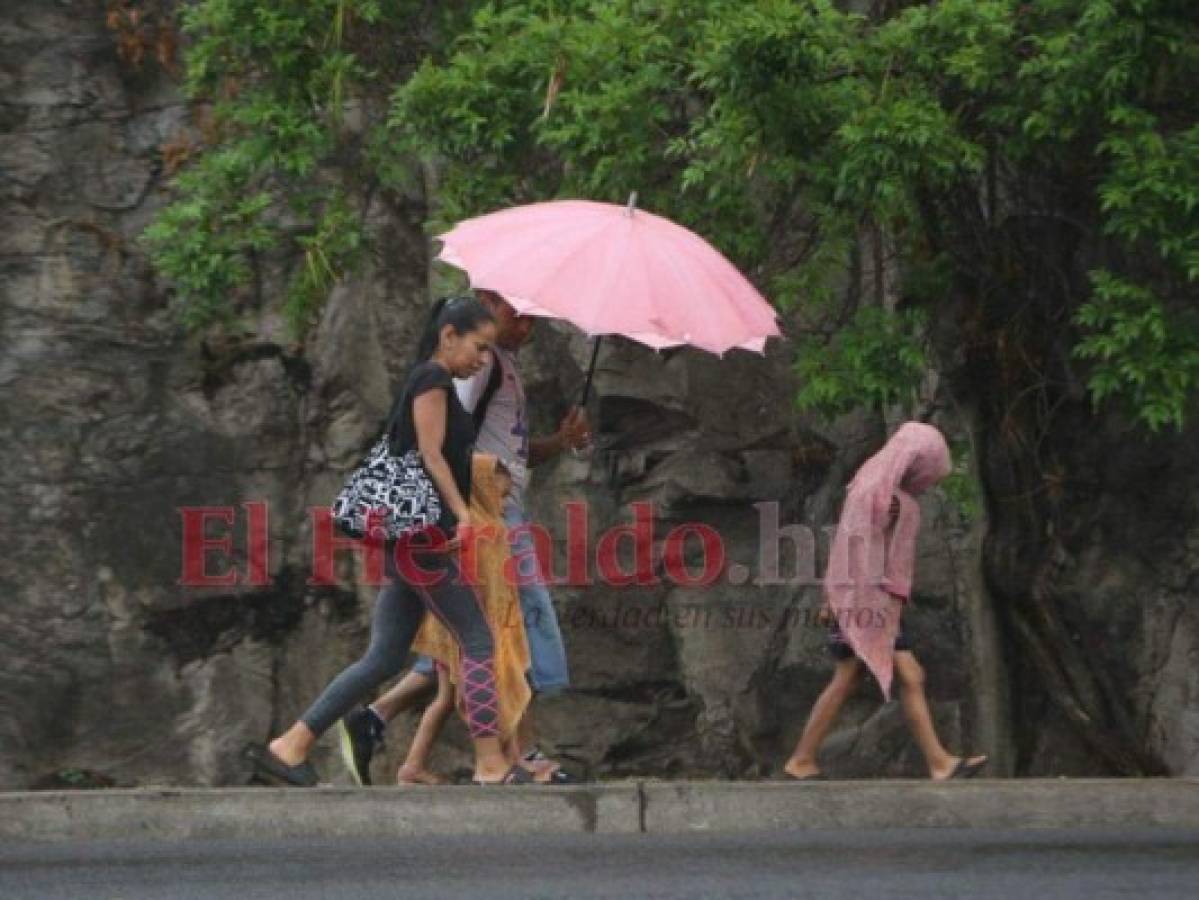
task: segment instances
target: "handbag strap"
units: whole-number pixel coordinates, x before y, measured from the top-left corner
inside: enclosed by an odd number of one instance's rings
[[[393,433],[396,423],[404,411],[409,401],[406,386],[389,414],[382,433],[388,437],[388,447],[392,454],[396,456],[403,455],[397,451]],[[447,401],[446,414],[446,425],[448,430],[449,422],[449,406]],[[450,390],[453,390],[452,384]],[[414,449],[410,447],[408,450]]]
[[[485,388],[472,414],[476,431],[480,430],[486,417],[486,413],[491,401],[503,382],[503,367],[497,354],[493,350],[493,362]]]
[[[387,437],[389,451],[396,456],[400,455],[397,449],[396,444],[395,437],[393,433],[398,420],[403,410],[408,393],[404,391],[396,402],[392,410],[389,414],[381,434]]]

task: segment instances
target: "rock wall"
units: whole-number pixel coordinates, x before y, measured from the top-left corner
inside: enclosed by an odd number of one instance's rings
[[[274,304],[288,260],[267,272],[249,337],[232,343],[185,337],[172,321],[166,288],[151,273],[137,236],[167,198],[160,147],[193,126],[172,81],[120,64],[96,3],[22,1],[0,24],[0,367],[0,539],[0,789],[59,784],[224,784],[245,782],[239,748],[278,731],[366,644],[373,595],[351,558],[341,559],[336,586],[311,587],[308,507],[326,503],[375,431],[402,376],[426,305],[429,262],[421,197],[374,196],[358,206],[378,250],[360,274],[335,290],[315,331],[301,349],[287,342]],[[882,423],[857,416],[823,430],[795,415],[787,347],[720,360],[693,351],[662,355],[616,341],[605,342],[591,406],[598,446],[582,459],[566,455],[538,471],[530,502],[565,551],[565,501],[585,501],[591,536],[631,518],[629,503],[649,500],[658,512],[657,543],[682,522],[707,523],[721,534],[730,567],[707,589],[662,584],[623,591],[601,584],[557,590],[575,690],[541,705],[545,742],[594,774],[758,776],[779,767],[830,671],[822,630],[810,625],[819,597],[810,583],[795,583],[791,539],[782,537],[781,583],[759,586],[761,520],[776,502],[779,527],[803,523],[817,530],[835,521],[843,483],[882,436]],[[1022,661],[1010,658],[979,566],[987,519],[965,522],[943,499],[928,499],[910,630],[929,675],[930,697],[947,744],[993,751],[1001,772],[1095,771],[1099,765],[1053,728],[1052,710],[1015,703]],[[1079,535],[1077,579],[1103,600],[1079,613],[1095,629],[1116,629],[1129,697],[1173,772],[1199,772],[1199,697],[1192,528],[1159,536],[1171,569],[1110,566],[1112,550],[1133,552],[1119,531]],[[198,590],[179,586],[182,507],[235,506],[234,562],[243,572],[246,502],[265,502],[269,509],[270,583]],[[920,774],[919,761],[897,708],[863,688],[827,747],[827,769],[840,776]],[[544,325],[523,360],[539,429],[551,429],[580,387],[589,346],[578,334]],[[1150,469],[1093,502],[1127,505],[1132,520],[1151,519],[1166,488]],[[433,762],[445,770],[467,762],[464,730],[454,723]],[[385,780],[414,725],[411,716],[399,722],[376,776]],[[316,763],[339,780],[325,740]],[[963,433],[972,423],[964,414],[942,424]],[[1194,522],[1190,480],[1183,504]]]
[[[1042,491],[1051,494],[1054,514],[1038,522],[1030,535],[1028,521],[1007,511],[1018,508],[1028,490],[1014,491],[1013,468],[1000,440],[993,441],[986,466],[995,514],[984,557],[992,592],[1002,604],[1024,591],[1043,591],[1052,596],[1070,658],[1061,650],[1053,655],[1056,670],[1051,677],[1022,650],[1011,627],[1017,620],[1007,615],[1002,642],[1011,659],[1012,747],[1015,768],[1033,775],[1086,775],[1108,771],[1124,746],[1135,747],[1142,770],[1193,775],[1199,770],[1199,629],[1197,625],[1199,582],[1199,478],[1196,474],[1196,427],[1180,435],[1149,436],[1114,413],[1094,416],[1086,403],[1064,404],[1042,445],[1040,459],[1045,468]],[[1058,703],[1062,680],[1103,717],[1093,732],[1072,728]],[[1031,576],[1019,556],[1042,560]],[[1088,676],[1078,677],[1080,662]]]
[[[0,449],[5,500],[0,506],[0,530],[6,549],[0,562],[0,786],[55,783],[58,773],[97,773],[98,781],[216,783],[242,780],[236,751],[250,738],[262,739],[363,644],[371,593],[352,584],[309,589],[305,506],[324,498],[386,406],[405,363],[395,348],[408,347],[425,284],[425,242],[418,224],[375,207],[362,210],[386,252],[386,267],[340,292],[318,334],[301,355],[288,344],[271,304],[262,304],[247,340],[219,343],[186,339],[172,319],[165,290],[154,278],[137,238],[166,197],[161,147],[193,126],[172,81],[119,63],[99,5],[90,2],[46,3],[17,2],[0,23],[0,188],[3,192],[0,232]],[[182,507],[234,506],[240,515],[232,533],[237,554],[243,554],[244,501],[266,502],[270,516],[271,583],[195,591],[180,588]]]

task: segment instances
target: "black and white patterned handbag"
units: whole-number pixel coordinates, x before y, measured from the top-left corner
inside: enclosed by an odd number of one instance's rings
[[[366,536],[368,521],[372,514],[385,539],[394,540],[437,524],[441,514],[441,497],[423,465],[419,450],[414,448],[401,455],[393,454],[390,443],[390,428],[387,428],[346,482],[332,504],[333,520],[340,529],[351,537],[360,538]]]

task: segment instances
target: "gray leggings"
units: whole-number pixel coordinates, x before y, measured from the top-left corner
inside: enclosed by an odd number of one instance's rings
[[[337,675],[300,719],[318,736],[385,682],[400,672],[427,611],[435,615],[452,634],[459,646],[464,711],[472,739],[498,735],[498,698],[495,687],[493,636],[475,588],[461,581],[456,555],[441,555],[420,560],[423,568],[444,570],[438,584],[425,588],[406,584],[395,572],[393,552],[388,551],[387,574],[392,580],[380,590],[373,615],[370,643],[365,655]]]

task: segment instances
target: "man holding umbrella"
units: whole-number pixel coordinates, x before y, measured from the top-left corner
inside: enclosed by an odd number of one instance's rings
[[[762,353],[769,338],[782,336],[775,310],[734,266],[700,236],[666,218],[637,209],[635,192],[625,206],[584,200],[559,200],[514,207],[464,221],[443,235],[439,259],[464,271],[496,317],[500,330],[495,364],[502,368],[502,381],[497,388],[488,369],[476,376],[489,381],[459,390],[467,410],[477,402],[485,408],[476,449],[497,454],[506,464],[516,460],[518,494],[522,495],[528,472],[521,464],[534,464],[563,449],[580,446],[589,440],[588,426],[580,410],[572,410],[556,435],[541,442],[528,440],[523,393],[511,353],[527,338],[531,316],[546,317],[568,322],[595,339],[580,407],[585,407],[603,335],[622,336],[658,350],[688,346],[720,355],[737,348]],[[566,670],[556,621],[544,586],[520,586],[520,601],[525,613],[535,681],[541,668],[553,686],[565,686]],[[363,776],[371,742],[390,712],[386,696],[373,712],[367,709],[348,719],[343,747],[353,751],[355,777]],[[538,652],[541,639],[533,627],[553,622],[552,634]],[[527,521],[518,500],[508,521],[518,526]],[[418,675],[410,675],[391,694],[400,696]],[[546,761],[530,763],[543,776],[554,768]],[[528,555],[528,548],[513,546],[513,556]],[[562,665],[549,661],[551,652],[561,655]]]
[[[511,552],[520,569],[519,597],[531,655],[530,686],[537,695],[552,696],[570,685],[564,645],[550,594],[538,571],[525,504],[530,469],[568,449],[578,449],[588,444],[591,435],[583,410],[573,407],[554,434],[531,439],[525,393],[516,358],[517,350],[529,340],[534,319],[520,315],[497,292],[480,290],[475,293],[496,319],[498,334],[490,363],[474,376],[454,382],[462,406],[475,417],[478,433],[475,450],[497,456],[512,473],[513,486],[503,514],[512,538]],[[435,683],[433,663],[423,656],[405,678],[374,703],[348,714],[341,723],[343,756],[356,782],[370,784],[369,764],[387,723],[422,697]],[[522,723],[519,736],[525,761],[540,780],[563,782],[567,776],[537,750],[531,711]],[[427,771],[401,771],[401,779],[418,782],[436,780]]]

